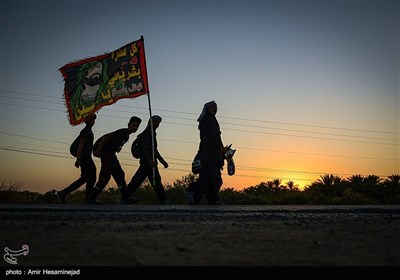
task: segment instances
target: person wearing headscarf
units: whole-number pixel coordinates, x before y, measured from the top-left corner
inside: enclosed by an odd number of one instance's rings
[[[161,116],[155,115],[150,119],[146,129],[137,137],[140,139],[139,143],[141,152],[139,161],[140,165],[127,187],[127,191],[125,196],[122,201],[127,204],[131,204],[136,202],[136,199],[130,197],[140,186],[147,177],[156,193],[160,205],[161,204],[171,204],[166,198],[166,194],[163,185],[162,185],[160,173],[158,167],[158,161],[163,164],[164,168],[168,168],[168,164],[158,151],[157,146],[156,130],[159,126],[162,120]],[[153,160],[153,141],[154,141],[154,146],[155,160]],[[153,175],[153,167],[154,169],[155,178]],[[153,134],[151,131],[151,127],[153,127]],[[154,137],[152,142],[152,135]],[[150,121],[152,121],[152,126],[150,122]]]
[[[205,104],[201,113],[197,120],[199,123],[198,127],[200,131],[200,141],[198,153],[195,157],[201,161],[201,168],[199,176],[198,184],[202,189],[209,204],[218,204],[218,194],[223,182],[222,181],[221,170],[224,164],[224,160],[225,148],[221,139],[221,133],[219,124],[216,118],[216,114],[218,109],[217,105],[214,100]],[[197,190],[194,193],[194,202],[201,200]]]

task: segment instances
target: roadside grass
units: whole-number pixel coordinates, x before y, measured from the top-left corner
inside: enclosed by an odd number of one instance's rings
[[[353,185],[351,180],[343,180],[332,175],[324,175],[318,180],[312,183],[302,191],[293,186],[293,183],[284,185],[277,179],[239,190],[232,188],[222,188],[219,193],[219,200],[226,205],[364,205],[387,204],[400,204],[400,175],[393,175],[384,181],[376,178],[375,183],[371,185],[371,180],[365,180],[365,186]],[[26,190],[22,182],[18,181],[1,182],[0,189],[0,203],[38,203],[55,204],[60,202],[55,188],[43,194]],[[172,204],[179,205],[188,204],[183,191],[198,178],[194,174],[190,174],[165,185],[167,198]],[[147,179],[135,192],[132,196],[142,199],[138,204],[158,204],[156,193]],[[104,204],[115,204],[120,202],[121,196],[120,191],[115,187],[108,187],[98,197]],[[83,204],[85,196],[85,189],[81,188],[67,195],[66,202],[70,204]],[[330,178],[336,178],[335,184],[328,180],[323,181]],[[358,177],[361,175],[353,175],[348,178]],[[205,199],[199,204],[206,204]],[[372,179],[370,175],[364,179]]]

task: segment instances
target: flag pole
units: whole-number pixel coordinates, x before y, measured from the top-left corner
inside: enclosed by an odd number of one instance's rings
[[[152,159],[154,163],[156,163],[155,156],[154,137],[154,132],[152,118],[151,102],[150,97],[150,90],[147,94],[148,100],[149,109],[150,121],[151,136],[152,150]],[[153,175],[153,179],[151,183],[153,187],[156,185],[155,170],[155,166],[153,166],[152,171]],[[141,39],[143,43],[143,52],[145,51],[144,46],[144,38],[145,37],[141,36]],[[145,55],[144,56],[145,58]]]
[[[150,119],[150,124],[151,134],[152,152],[152,159],[154,163],[156,163],[155,159],[155,155],[154,138],[154,132],[152,118],[151,104],[150,97],[150,92],[147,94],[148,98],[149,109]],[[153,187],[156,185],[155,172],[155,167],[154,165],[152,169],[153,175],[153,181],[151,182]]]

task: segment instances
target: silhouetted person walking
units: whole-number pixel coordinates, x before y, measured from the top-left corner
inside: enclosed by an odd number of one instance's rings
[[[199,203],[202,198],[202,193],[204,193],[209,204],[218,204],[218,194],[223,183],[221,174],[221,170],[224,164],[224,155],[226,151],[221,139],[221,133],[219,124],[215,116],[218,110],[217,105],[214,101],[212,101],[205,104],[201,114],[197,120],[199,123],[198,127],[200,131],[200,143],[198,153],[195,158],[201,161],[201,167],[198,180],[189,187],[189,191],[192,191],[194,195],[193,200],[195,204]]]
[[[116,182],[123,196],[126,191],[126,187],[125,174],[117,158],[116,153],[120,152],[123,146],[129,139],[130,134],[136,132],[141,123],[141,119],[135,116],[130,119],[127,128],[122,128],[111,133],[105,135],[98,139],[95,144],[93,150],[93,154],[101,159],[101,168],[98,180],[89,197],[88,202],[90,204],[97,204],[101,203],[96,198],[106,186],[112,176]]]
[[[130,197],[140,186],[147,177],[155,191],[158,198],[159,204],[169,204],[169,201],[166,200],[166,196],[164,188],[161,181],[161,177],[159,172],[157,163],[159,161],[163,164],[164,168],[168,168],[168,164],[163,158],[158,151],[157,146],[156,130],[163,119],[160,116],[154,115],[151,119],[153,126],[155,161],[153,161],[152,150],[153,150],[152,143],[152,136],[150,119],[146,128],[138,137],[140,139],[138,144],[140,148],[140,165],[138,169],[132,178],[128,185],[126,195],[123,199],[123,202],[130,203]],[[155,177],[153,177],[153,167],[155,170]]]
[[[75,167],[77,168],[81,168],[81,174],[80,178],[75,181],[70,185],[66,188],[61,191],[57,192],[58,196],[63,204],[65,204],[67,194],[68,194],[77,189],[86,183],[85,202],[86,202],[91,191],[96,181],[96,167],[93,161],[92,156],[92,150],[94,139],[94,135],[91,128],[95,125],[96,114],[91,114],[86,117],[84,121],[86,125],[81,131],[79,135],[72,144],[70,148],[71,154],[76,156]]]

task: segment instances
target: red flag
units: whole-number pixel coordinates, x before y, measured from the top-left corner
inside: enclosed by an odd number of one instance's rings
[[[70,125],[76,125],[82,122],[87,115],[95,112],[104,106],[113,104],[118,100],[124,98],[134,98],[149,93],[148,84],[143,37],[139,40],[128,44],[113,52],[98,56],[73,62],[65,65],[59,69],[63,76],[65,82],[64,91],[64,98],[68,111]]]

